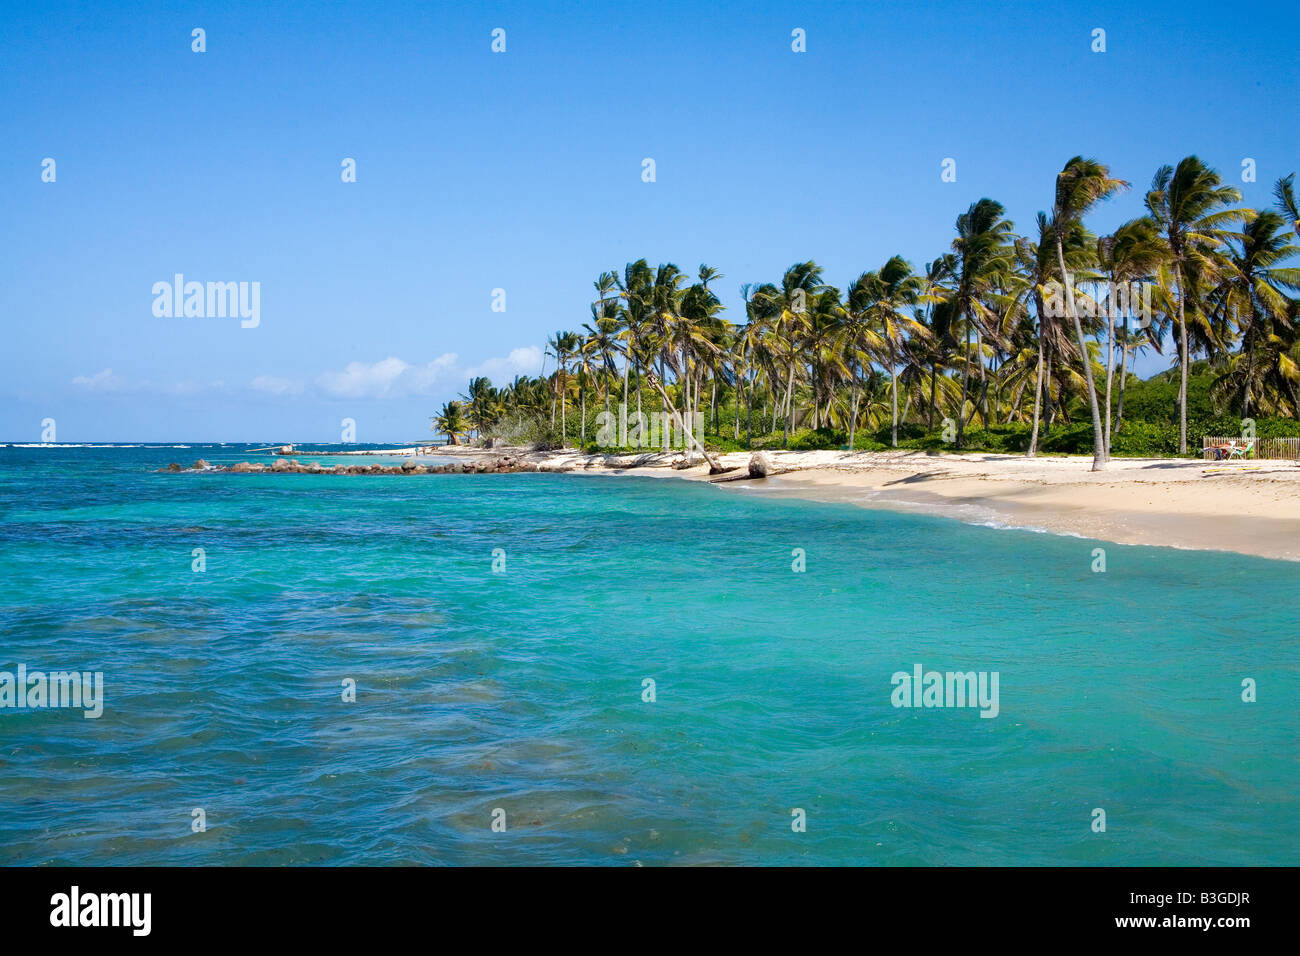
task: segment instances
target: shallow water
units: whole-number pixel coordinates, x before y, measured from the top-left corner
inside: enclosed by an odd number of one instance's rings
[[[253,864],[304,863],[1287,864],[1300,864],[1296,565],[1223,554],[1134,547],[968,525],[941,518],[734,494],[696,482],[542,474],[398,476],[155,474],[171,460],[246,461],[244,447],[0,448],[0,670],[102,670],[106,704],[98,720],[69,709],[0,709],[0,864]],[[934,670],[999,672],[999,716],[984,720],[977,708],[894,708],[890,675],[919,663]],[[1242,679],[1257,681],[1258,702],[1242,703]],[[1106,833],[1091,832],[1094,807],[1106,810]],[[191,832],[193,809],[205,811],[207,832]],[[1107,572],[1093,573],[1095,547],[1105,547]],[[805,549],[806,572],[792,572],[793,549]],[[806,812],[807,832],[792,832],[794,809]],[[356,681],[356,702],[342,700],[344,679]],[[655,702],[642,701],[644,679],[654,680]],[[492,830],[495,809],[504,810],[505,833]]]

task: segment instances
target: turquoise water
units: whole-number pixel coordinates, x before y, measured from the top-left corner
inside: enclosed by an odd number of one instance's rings
[[[88,721],[80,711],[0,709],[0,864],[165,864],[1300,864],[1297,565],[1229,555],[1106,545],[1107,572],[1091,572],[1093,541],[964,525],[947,519],[767,498],[681,481],[541,474],[341,477],[153,473],[169,462],[247,460],[243,448],[0,448],[0,668],[102,670],[104,716]],[[925,669],[999,672],[999,716],[984,720],[977,710],[891,707],[892,673]],[[1258,702],[1242,703],[1241,681],[1257,681]],[[1106,810],[1106,833],[1091,832],[1093,808]],[[806,572],[792,572],[792,549],[806,549]],[[205,810],[207,832],[191,832],[193,809]],[[806,811],[806,832],[791,831],[793,809]],[[205,549],[206,571],[192,571],[193,548]],[[356,681],[356,702],[341,700],[347,678]],[[655,680],[655,702],[642,701],[644,679]],[[491,829],[495,809],[505,810],[505,833]],[[505,550],[505,571],[491,570],[496,548]]]

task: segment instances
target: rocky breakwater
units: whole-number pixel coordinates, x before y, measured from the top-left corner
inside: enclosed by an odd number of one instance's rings
[[[188,470],[174,462],[157,471],[167,473],[178,473],[188,471],[199,471],[244,474],[299,474],[322,475],[416,475],[425,474],[534,472],[539,470],[538,465],[515,456],[504,455],[470,461],[429,466],[408,460],[398,465],[322,465],[318,463],[304,463],[296,459],[282,458],[270,464],[243,462],[228,466],[212,466],[200,459]]]

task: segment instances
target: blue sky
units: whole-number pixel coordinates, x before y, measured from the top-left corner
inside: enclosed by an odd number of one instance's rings
[[[1100,231],[1140,213],[1142,193],[1156,167],[1196,152],[1242,189],[1247,205],[1268,206],[1272,181],[1299,167],[1297,17],[1291,5],[1196,3],[817,3],[135,4],[129,5],[5,3],[0,41],[0,165],[6,221],[0,236],[0,441],[39,441],[42,418],[56,419],[59,441],[333,441],[352,417],[358,441],[411,441],[427,434],[428,416],[476,371],[503,383],[518,372],[536,373],[547,335],[588,321],[593,278],[634,258],[720,268],[722,300],[739,320],[741,283],[774,280],[792,262],[813,257],[839,287],[898,251],[919,266],[948,248],[956,214],[982,195],[1000,200],[1022,230],[1049,201],[1053,174],[1075,153],[1096,156],[1136,187],[1089,220]],[[156,318],[152,286],[179,273],[188,280],[260,282],[260,326],[242,329],[237,318]],[[1258,182],[1240,182],[1243,158],[1256,160]],[[941,182],[941,160],[956,159],[957,182]],[[355,158],[357,182],[341,183],[340,163]],[[506,53],[491,52],[491,30],[506,29]],[[807,53],[791,52],[792,29],[806,30]],[[1106,53],[1092,53],[1092,29],[1106,29]],[[206,53],[191,52],[193,28],[206,30]],[[657,182],[641,182],[644,157],[655,159]],[[41,182],[44,158],[56,160],[56,182]],[[491,310],[494,288],[506,290],[506,312]]]

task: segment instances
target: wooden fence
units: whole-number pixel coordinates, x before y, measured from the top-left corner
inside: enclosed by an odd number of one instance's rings
[[[1255,445],[1249,457],[1263,459],[1283,459],[1300,460],[1300,437],[1264,438],[1249,438],[1242,436],[1204,436],[1203,441],[1203,458],[1214,458],[1214,447],[1226,444],[1232,444],[1242,449],[1253,441]]]

